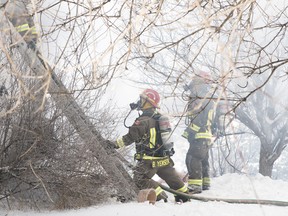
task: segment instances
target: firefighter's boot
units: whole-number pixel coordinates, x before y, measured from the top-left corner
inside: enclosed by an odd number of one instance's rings
[[[188,185],[189,193],[191,194],[195,194],[202,193],[202,186],[200,185]]]
[[[209,190],[210,189],[210,185],[203,185],[202,188],[202,190]]]
[[[188,185],[189,193],[194,194],[201,193],[202,191],[202,187],[203,183],[202,179],[188,179]]]
[[[168,202],[168,196],[163,190],[157,197],[156,201],[158,201],[163,200],[165,203]]]
[[[209,190],[210,188],[210,178],[208,177],[204,177],[203,179],[203,183],[202,190]]]

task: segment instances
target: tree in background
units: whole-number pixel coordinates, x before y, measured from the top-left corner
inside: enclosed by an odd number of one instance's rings
[[[139,87],[153,86],[167,98],[175,99],[174,109],[181,113],[184,108],[177,105],[182,91],[182,86],[193,77],[198,70],[208,70],[214,77],[214,85],[218,92],[218,98],[232,102],[235,109],[261,89],[246,80],[253,75],[264,76],[268,81],[275,72],[281,71],[285,74],[288,61],[286,53],[287,41],[287,0],[261,1],[228,0],[222,1],[177,1],[149,1],[130,1],[126,0],[112,1],[63,1],[43,0],[41,1],[32,1],[29,6],[30,14],[34,15],[36,29],[40,36],[37,42],[43,60],[47,62],[65,85],[69,94],[75,98],[99,132],[109,139],[115,128],[115,122],[120,121],[117,117],[118,109],[112,110],[105,93],[115,89],[109,84],[119,83],[123,80],[130,79]],[[82,189],[81,187],[75,195],[71,189],[83,182],[82,177],[75,181],[76,177],[90,176],[92,186],[98,178],[101,185],[103,170],[97,170],[101,175],[93,176],[97,162],[92,152],[85,152],[86,148],[73,127],[68,123],[67,119],[50,98],[51,95],[61,95],[61,92],[49,90],[51,73],[46,69],[41,76],[33,74],[27,66],[21,64],[22,60],[14,50],[10,38],[3,38],[2,33],[8,30],[1,28],[0,34],[1,64],[1,80],[5,71],[16,83],[4,80],[10,96],[11,102],[1,106],[6,108],[1,118],[4,134],[1,139],[1,174],[7,175],[7,165],[17,168],[25,168],[30,170],[29,176],[34,175],[33,182],[28,183],[31,189],[39,185],[46,196],[52,192],[43,181],[50,173],[46,172],[41,176],[38,171],[33,157],[39,143],[48,143],[42,146],[54,147],[48,155],[55,159],[53,175],[70,174],[62,176],[63,181],[52,181],[52,185],[72,185],[64,188],[61,207],[71,207],[66,197],[77,197]],[[18,163],[7,163],[8,150],[19,150],[18,146],[23,147],[16,157]],[[24,133],[19,137],[28,137],[34,140],[23,143],[12,140],[12,131]],[[5,200],[13,194],[19,193],[13,185],[12,191],[6,191],[1,199]],[[26,127],[26,125],[34,125],[33,121],[45,123],[46,126]],[[85,205],[89,205],[91,201],[96,201],[95,196],[88,200],[82,199]],[[31,104],[40,91],[41,100],[37,100],[37,105]],[[242,86],[241,92],[235,90],[230,86]],[[42,85],[30,84],[41,79]],[[16,176],[12,169],[8,169],[10,176]],[[40,155],[42,162],[48,156]],[[92,192],[87,190],[87,195]],[[55,136],[57,141],[55,148]]]
[[[263,78],[257,77],[254,82],[256,87],[259,87],[258,91],[252,95],[236,109],[236,117],[258,137],[261,144],[259,162],[259,173],[265,176],[272,176],[273,166],[275,162],[280,156],[283,150],[286,148],[288,139],[287,132],[288,127],[287,108],[287,95],[282,93],[285,91],[286,85],[280,77],[271,78],[263,87]]]

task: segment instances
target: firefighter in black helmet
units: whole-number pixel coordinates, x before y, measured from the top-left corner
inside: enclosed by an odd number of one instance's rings
[[[186,165],[188,172],[188,188],[190,193],[200,193],[204,190],[208,190],[210,188],[209,165],[209,149],[212,143],[213,133],[216,132],[216,127],[219,131],[223,131],[223,118],[225,114],[222,110],[217,107],[220,103],[216,104],[214,97],[215,97],[215,92],[211,87],[211,79],[209,73],[201,71],[190,83],[186,88],[185,91],[190,91],[187,109],[187,127],[182,135],[182,136],[188,140],[190,145],[186,157]]]
[[[162,126],[170,125],[165,117],[166,122],[164,123],[161,119],[163,116],[156,110],[159,108],[160,96],[155,90],[147,89],[141,93],[139,102],[130,108],[137,108],[143,112],[135,121],[133,125],[129,128],[129,132],[125,135],[117,139],[117,147],[120,148],[135,143],[136,149],[135,159],[137,160],[137,164],[134,170],[134,174],[133,178],[139,189],[143,189],[154,188],[157,196],[157,200],[162,200],[167,201],[167,195],[160,186],[158,182],[153,180],[152,177],[156,174],[168,184],[173,189],[181,192],[188,193],[188,189],[187,188],[173,167],[174,163],[170,157],[174,154],[173,145],[165,140],[164,136],[171,131],[171,128],[165,131],[161,131]],[[178,201],[186,202],[187,198],[179,196],[175,196],[175,200]]]

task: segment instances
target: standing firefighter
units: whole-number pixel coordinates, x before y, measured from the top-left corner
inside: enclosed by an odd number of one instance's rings
[[[31,0],[0,0],[0,8],[4,8],[4,10],[7,16],[16,29],[21,35],[24,39],[28,46],[30,48],[34,50],[36,49],[37,35],[36,29],[34,24],[33,17],[29,12],[28,8],[31,3]]]
[[[159,185],[160,184],[151,178],[156,174],[161,178],[173,189],[181,192],[188,193],[188,189],[187,188],[173,167],[174,164],[171,157],[174,153],[173,146],[173,142],[169,142],[168,140],[171,131],[170,124],[167,117],[160,114],[157,110],[159,107],[160,97],[158,93],[151,89],[145,89],[140,95],[140,100],[135,104],[130,104],[131,109],[137,109],[142,111],[142,113],[135,121],[133,125],[129,128],[129,132],[125,135],[117,139],[117,148],[127,146],[135,142],[136,150],[135,159],[137,160],[137,164],[134,170],[134,180],[139,189],[143,189],[154,188],[157,196],[157,201],[162,200],[167,201],[167,196],[166,194]],[[178,201],[186,202],[187,198],[180,196],[175,196],[175,200]]]
[[[185,90],[190,91],[188,104],[187,121],[188,126],[185,130],[182,136],[188,140],[190,145],[186,157],[186,164],[189,176],[188,177],[188,188],[190,193],[200,193],[204,190],[208,190],[210,188],[209,165],[209,149],[212,143],[212,135],[215,131],[214,129],[218,127],[220,131],[222,131],[223,119],[225,113],[221,113],[220,109],[216,108],[215,102],[212,99],[214,95],[211,91],[210,77],[208,73],[202,71],[200,75],[192,80]]]

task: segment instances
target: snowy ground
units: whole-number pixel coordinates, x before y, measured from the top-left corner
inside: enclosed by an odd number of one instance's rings
[[[158,202],[154,205],[147,203],[149,202],[142,203],[132,202],[123,204],[113,201],[104,205],[98,206],[94,206],[89,208],[74,210],[43,212],[33,212],[7,211],[0,208],[0,216],[103,216],[163,216],[214,216],[277,216],[288,216],[288,207],[247,204],[231,204],[223,202],[203,202],[194,200],[180,205],[173,202],[173,196],[169,194],[169,203]],[[240,199],[258,199],[288,201],[288,182],[280,180],[275,180],[259,175],[253,177],[244,175],[232,174],[226,174],[226,175],[212,179],[212,185],[211,190],[203,192],[200,196]]]

